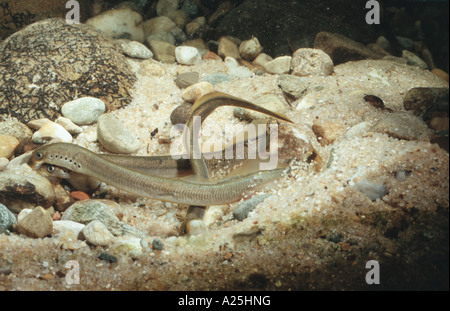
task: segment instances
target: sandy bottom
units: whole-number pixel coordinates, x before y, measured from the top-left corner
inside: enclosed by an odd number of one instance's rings
[[[135,260],[124,254],[116,256],[119,261],[111,263],[97,258],[100,253],[108,253],[108,248],[88,246],[73,250],[65,250],[57,238],[32,239],[14,234],[0,236],[0,290],[305,290],[330,289],[334,290],[357,289],[448,289],[449,153],[426,141],[409,141],[392,138],[385,134],[368,132],[350,137],[344,135],[351,127],[362,122],[374,125],[390,112],[375,109],[363,100],[364,94],[372,94],[382,98],[386,106],[394,111],[403,111],[403,96],[413,87],[449,87],[446,83],[427,71],[387,61],[358,61],[337,66],[333,75],[326,77],[304,77],[310,87],[302,98],[292,103],[287,114],[295,123],[295,127],[309,139],[324,162],[319,173],[310,164],[294,162],[289,173],[261,192],[274,194],[261,204],[243,221],[233,220],[232,212],[237,204],[210,207],[208,232],[197,236],[178,236],[177,231],[187,211],[187,206],[140,198],[103,186],[119,204],[123,221],[164,242],[164,250],[145,252]],[[171,132],[170,112],[182,102],[181,91],[174,83],[177,71],[196,70],[203,79],[207,74],[228,71],[222,62],[206,61],[196,66],[162,65],[167,73],[164,77],[139,76],[132,104],[114,113],[141,142],[143,147],[137,154],[165,155],[169,153],[169,145],[158,143],[159,138],[170,138],[180,134]],[[276,94],[283,100],[277,75],[264,75],[236,79],[216,85],[216,90],[252,101],[263,94]],[[322,146],[311,129],[315,119],[327,122],[340,122],[343,126],[333,144]],[[374,201],[350,185],[355,178],[383,185],[387,194]],[[242,123],[233,116],[233,108],[223,107],[212,114],[204,124],[226,125]],[[96,126],[84,126],[85,131],[74,142],[95,151],[105,151],[96,143]],[[381,285],[367,285],[365,276],[371,269],[365,265],[371,259],[380,264]],[[65,265],[72,259],[79,264],[80,284],[67,283],[68,270]],[[202,137],[203,142],[218,140],[218,136]],[[139,62],[130,60],[132,67],[138,72]],[[398,172],[405,173],[405,178],[398,178]],[[153,138],[150,134],[156,128],[158,132]]]

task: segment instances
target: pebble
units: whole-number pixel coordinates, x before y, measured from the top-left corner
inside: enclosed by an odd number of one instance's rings
[[[102,252],[102,254],[101,252],[97,258],[98,258],[98,259],[107,261],[111,263],[116,262],[118,261],[116,257]]]
[[[203,58],[205,60],[216,60],[220,61],[223,59],[220,56],[215,53],[211,51],[210,51],[206,53]]]
[[[15,228],[18,233],[23,234],[29,237],[36,238],[43,238],[51,234],[53,230],[53,221],[49,213],[40,206],[38,206],[18,222],[16,228]]]
[[[142,61],[140,65],[139,74],[144,75],[148,75],[152,76],[161,77],[166,75],[166,71],[165,68],[158,63],[153,60],[144,60],[146,61]]]
[[[406,50],[403,50],[402,53],[402,58],[405,58],[407,62],[408,65],[417,66],[423,69],[428,69],[428,65],[419,57],[414,53],[410,51]]]
[[[280,56],[264,64],[263,67],[266,72],[273,74],[286,74],[290,72],[291,68],[292,57],[290,56]]]
[[[115,237],[101,221],[97,220],[93,220],[86,225],[82,230],[82,234],[87,242],[93,245],[98,246],[107,246],[113,243],[115,239]]]
[[[4,157],[0,157],[0,172],[4,170],[5,170],[8,165],[9,161],[8,159]]]
[[[302,162],[307,162],[314,153],[316,153],[311,143],[311,141],[305,133],[306,131],[297,125],[293,125],[288,123],[281,123],[278,127],[278,153],[279,161],[289,162],[295,159]],[[317,162],[317,165],[321,165],[317,155],[317,158],[313,161]]]
[[[244,78],[253,76],[254,74],[249,68],[242,66],[240,66],[236,59],[235,59],[231,57],[226,57],[224,61],[230,75],[236,78]]]
[[[26,141],[31,139],[33,133],[32,132],[27,126],[20,122],[14,121],[3,121],[1,122],[0,123],[0,135],[8,135],[13,136],[21,142]]]
[[[218,55],[222,57],[222,58],[231,57],[235,59],[241,58],[240,57],[240,55],[238,46],[231,40],[227,37],[222,37],[219,39],[218,54]]]
[[[19,144],[19,140],[13,136],[9,135],[0,135],[0,157],[9,158],[14,154],[15,147],[16,148]]]
[[[263,53],[261,53],[254,59],[252,63],[257,66],[264,68],[264,65],[268,62],[272,61],[273,59],[270,55]]]
[[[162,31],[170,33],[173,35],[172,30],[178,28],[177,26],[169,17],[165,16],[159,16],[150,19],[144,22],[143,25],[146,39],[147,38],[151,35]]]
[[[183,2],[182,9],[187,15],[192,16],[196,16],[198,13],[198,7],[195,0],[186,0],[184,1]]]
[[[211,83],[207,82],[199,82],[195,84],[190,86],[183,90],[182,95],[182,99],[190,103],[194,103],[197,99],[206,94],[210,93],[214,91],[214,87]]]
[[[152,242],[152,249],[155,250],[162,250],[164,249],[164,245],[162,241],[158,239],[153,239]]]
[[[204,40],[200,38],[198,38],[196,39],[188,40],[182,43],[180,46],[188,46],[197,48],[197,49],[199,52],[201,58],[203,58],[206,54],[210,52],[208,46]],[[219,59],[221,59],[220,56]]]
[[[84,97],[66,103],[61,107],[62,114],[73,122],[78,125],[89,125],[94,123],[105,111],[106,107],[103,101],[99,99],[91,97]]]
[[[175,55],[175,51],[176,47],[172,44],[166,42],[160,41],[150,41],[149,43],[151,51],[153,52],[154,56],[155,59],[163,63],[167,63],[171,64],[175,62],[176,60]]]
[[[199,52],[197,48],[189,46],[177,46],[175,50],[175,56],[178,63],[184,65],[193,65],[201,63],[201,57]]]
[[[353,126],[346,132],[345,137],[348,139],[358,136],[361,136],[368,132],[370,130],[371,126],[369,122],[361,122]]]
[[[329,55],[320,49],[302,48],[297,50],[293,53],[292,60],[292,74],[299,76],[326,76],[331,75],[334,69],[334,65]]]
[[[382,119],[372,127],[372,131],[386,134],[394,138],[408,140],[422,140],[429,139],[430,135],[430,130],[424,122],[419,118],[409,113],[405,112],[393,112]]]
[[[125,42],[121,43],[122,52],[126,55],[130,57],[142,59],[146,59],[151,58],[153,57],[153,53],[143,44],[139,42],[126,40]]]
[[[179,1],[177,0],[159,0],[156,5],[156,12],[158,16],[168,16],[172,13],[176,11],[179,4]]]
[[[85,23],[105,33],[113,38],[124,38],[140,42],[144,42],[145,36],[144,37],[143,18],[139,13],[126,7],[116,9],[108,10],[96,16],[89,18]]]
[[[85,224],[87,224],[94,220],[100,220],[114,236],[122,236],[127,235],[142,238],[146,237],[144,233],[134,227],[120,221],[111,210],[111,207],[114,206],[114,209],[119,209],[118,204],[112,201],[106,200],[98,200],[91,199],[87,200],[79,201],[69,207],[62,216],[61,220],[69,220]]]
[[[28,127],[34,130],[38,130],[43,126],[48,123],[52,123],[52,121],[46,118],[41,118],[43,119],[38,119],[29,121],[27,124]]]
[[[412,111],[414,115],[427,119],[430,117],[432,111],[448,111],[449,88],[420,87],[416,87],[409,90],[405,96],[403,101],[403,105],[405,110]]]
[[[429,125],[430,127],[438,132],[444,131],[448,131],[449,129],[449,118],[447,117],[433,117],[430,121]]]
[[[111,114],[104,114],[98,119],[97,128],[97,135],[98,139],[102,146],[111,152],[117,153],[128,154],[133,153],[137,151],[141,148],[141,144],[133,134],[127,129],[124,126],[120,121],[120,120]]]
[[[203,26],[200,23],[193,21],[189,23],[188,23],[185,28],[187,34],[192,37],[194,35],[201,30]]]
[[[86,226],[86,225],[76,222],[68,220],[59,220],[57,221],[53,221],[53,229],[52,236],[58,235],[62,235],[66,234],[67,231],[71,232],[77,239],[80,233]]]
[[[58,124],[51,122],[44,125],[37,131],[33,134],[32,138],[34,143],[38,144],[42,144],[48,141],[53,139],[57,139],[62,142],[70,143],[74,140],[71,135],[65,128]]]
[[[172,12],[167,16],[179,27],[182,28],[186,26],[187,20],[188,18],[186,12],[182,10],[176,10]]]
[[[234,218],[240,221],[241,221],[248,217],[248,214],[255,209],[257,205],[264,201],[266,198],[271,196],[271,194],[263,194],[261,195],[253,196],[253,197],[241,203],[233,210],[233,214]]]
[[[243,58],[249,61],[252,61],[262,52],[263,48],[260,44],[259,40],[255,37],[252,38],[241,42],[239,46],[239,52],[242,58]]]
[[[349,38],[339,34],[327,32],[319,32],[315,38],[314,45],[314,49],[319,49],[323,51],[330,56],[333,62],[334,66],[343,63],[350,61],[355,61],[365,59],[380,59],[385,55],[376,52],[367,47],[360,43],[354,41]]]
[[[157,41],[165,42],[175,46],[176,40],[174,36],[174,35],[166,31],[159,31],[153,33],[147,37],[146,41],[150,44],[150,42]]]
[[[341,134],[344,129],[344,125],[341,121],[325,120],[317,120],[317,119],[313,121],[312,129],[318,140],[321,145],[328,145],[334,142]]]
[[[37,204],[47,208],[53,205],[55,201],[55,194],[52,185],[46,178],[34,171],[26,168],[24,166],[11,168],[8,168],[0,174],[0,196],[3,204],[7,205],[10,210],[17,213],[21,211],[22,209],[34,206],[34,204]],[[33,205],[30,202],[33,202]]]
[[[13,213],[11,213],[9,209],[4,205],[0,203],[0,234],[2,234],[6,232],[7,231],[11,230],[12,225],[17,223],[17,220]]]
[[[304,80],[303,78],[297,76],[284,74],[279,77],[278,82],[279,87],[286,93],[293,97],[295,99],[299,99],[304,93],[308,86],[308,85]]]
[[[59,117],[55,122],[55,123],[60,125],[66,129],[70,134],[75,135],[79,134],[83,132],[83,129],[75,124],[69,119],[64,117]]]
[[[190,71],[192,72],[186,72],[179,74],[175,80],[175,84],[180,88],[183,89],[188,87],[199,82],[199,73],[194,71]]]
[[[222,73],[214,73],[206,76],[202,81],[205,81],[210,83],[214,86],[220,83],[225,82],[231,81],[232,79],[228,74]]]
[[[186,104],[182,104],[175,108],[172,112],[170,116],[171,123],[174,125],[181,124],[186,124],[186,123],[189,118],[192,105]]]

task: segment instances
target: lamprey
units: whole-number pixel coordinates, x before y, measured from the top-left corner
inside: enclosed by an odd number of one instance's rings
[[[234,106],[257,111],[278,119],[291,123],[293,122],[286,116],[280,113],[277,113],[257,105],[249,101],[220,92],[211,92],[197,99],[191,109],[190,116],[186,124],[185,132],[183,134],[185,147],[189,146],[190,162],[194,175],[209,181],[209,176],[207,167],[203,157],[199,151],[200,150],[198,140],[194,138],[194,117],[200,117],[200,126],[206,118],[217,108],[223,106]],[[199,154],[195,155],[196,150]]]
[[[284,168],[278,168],[273,170],[250,174],[236,178],[226,178],[216,183],[198,183],[146,174],[124,167],[99,156],[87,149],[76,145],[65,143],[56,143],[40,147],[34,150],[28,163],[31,168],[38,169],[45,163],[67,169],[74,172],[90,176],[125,191],[149,198],[183,204],[204,206],[226,204],[238,201],[246,192],[282,176]]]

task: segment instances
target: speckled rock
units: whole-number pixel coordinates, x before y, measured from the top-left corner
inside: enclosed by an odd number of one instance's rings
[[[159,0],[156,5],[156,12],[158,16],[168,16],[172,13],[176,11],[179,4],[179,1],[177,0]]]
[[[54,122],[50,122],[42,126],[39,130],[34,133],[32,138],[35,143],[39,144],[43,144],[43,143],[52,139],[58,139],[63,142],[71,143],[73,139],[70,133],[62,126]]]
[[[9,135],[0,135],[0,157],[9,158],[14,154],[14,151],[16,147],[17,147],[19,143],[18,139],[13,136]]]
[[[114,202],[105,200],[92,200],[90,199],[77,202],[72,205],[66,210],[61,219],[62,220],[69,220],[85,224],[87,224],[94,220],[98,220],[104,224],[113,235],[118,236],[128,235],[142,238],[146,235],[137,229],[127,224],[120,221],[111,210],[110,205],[118,205]]]
[[[22,219],[18,223],[15,229],[18,233],[23,234],[29,237],[36,238],[43,238],[51,234],[53,230],[53,221],[49,213],[40,206],[37,206],[28,214]]]
[[[129,154],[137,151],[141,147],[141,143],[134,136],[129,130],[124,127],[120,120],[111,114],[104,114],[98,119],[97,128],[97,136],[99,141],[103,147],[112,152],[116,153],[120,153]]]
[[[0,63],[0,114],[10,114],[24,123],[34,119],[47,118],[54,120],[59,116],[62,104],[75,98],[90,96],[105,100],[108,111],[127,105],[131,100],[130,92],[136,78],[119,48],[114,42],[98,31],[84,24],[67,24],[64,19],[49,19],[32,24],[12,35],[0,44],[0,53],[3,57]]]
[[[142,22],[144,20],[138,12],[126,7],[114,9],[105,11],[98,15],[88,19],[85,24],[93,27],[105,33],[112,38],[121,38],[133,40],[140,42],[144,42],[145,37],[144,34],[144,30]]]
[[[302,96],[306,89],[307,89],[308,85],[305,81],[305,80],[300,77],[295,76],[291,75],[281,75],[278,80],[278,84],[283,91],[294,98],[294,99],[298,99]]]
[[[78,125],[88,125],[92,124],[97,121],[98,117],[105,112],[106,107],[103,101],[97,98],[89,97],[83,97],[63,104],[61,111],[64,116],[72,121]]]
[[[242,58],[246,59],[247,60],[252,61],[263,51],[263,47],[260,44],[259,40],[255,37],[252,38],[241,42],[239,46],[239,52]]]
[[[15,216],[9,210],[6,206],[0,203],[0,234],[2,234],[8,230],[11,230],[12,225],[17,223],[17,220]]]
[[[27,126],[22,123],[15,121],[2,121],[4,122],[0,122],[0,135],[9,135],[13,136],[19,140],[19,142],[25,141],[31,139],[33,133],[32,132]]]
[[[7,205],[10,210],[14,212],[19,212],[24,208],[40,205],[46,208],[52,206],[55,201],[55,196],[53,188],[51,184],[47,179],[36,172],[31,170],[26,170],[21,168],[11,169],[7,168],[4,172],[0,172],[0,200],[3,204]]]
[[[167,32],[172,34],[173,36],[173,30],[178,28],[177,26],[169,17],[165,16],[158,16],[160,17],[155,17],[148,20],[143,23],[143,24],[145,36],[147,39],[149,36],[159,32]],[[148,38],[147,41],[149,41]]]
[[[335,66],[336,65],[350,61],[353,61],[365,59],[381,59],[384,55],[376,52],[366,47],[362,44],[354,41],[342,35],[336,33],[324,32],[324,31],[318,33],[315,38],[314,43],[314,48],[323,50],[327,54],[330,56]]]
[[[292,60],[292,75],[303,76],[315,75],[322,76],[328,76],[333,72],[334,66],[333,62],[330,57],[323,51],[319,49],[302,48],[297,50],[293,53]]]
[[[130,57],[142,59],[146,59],[151,58],[153,57],[153,53],[143,44],[137,41],[133,41],[125,40],[125,41],[121,43],[122,52],[126,55]]]
[[[372,127],[371,131],[377,132],[384,133],[392,137],[400,139],[409,140],[426,140],[430,138],[431,131],[423,121],[419,118],[409,113],[405,112],[393,112],[382,119],[376,124]]]
[[[204,78],[202,80],[210,83],[214,86],[223,82],[227,82],[232,80],[232,79],[228,74],[222,73],[214,73],[208,75]]]
[[[114,242],[115,238],[111,232],[108,229],[101,221],[97,220],[93,220],[86,225],[81,232],[87,242],[93,245],[100,246],[107,246]]]

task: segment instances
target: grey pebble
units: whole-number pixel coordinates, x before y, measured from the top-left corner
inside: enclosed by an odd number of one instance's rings
[[[0,203],[0,234],[2,234],[11,229],[12,224],[17,224],[17,220],[13,213],[10,212],[8,208],[4,205]]]
[[[249,213],[254,210],[257,205],[264,201],[267,197],[271,196],[271,194],[263,194],[261,195],[255,196],[241,203],[233,210],[233,214],[234,218],[240,221],[241,221],[246,218],[247,218]]]
[[[126,41],[121,44],[122,52],[126,55],[130,57],[142,59],[146,59],[154,57],[153,56],[153,54],[150,49],[149,49],[143,44],[139,42],[135,41]]]
[[[202,80],[210,83],[215,86],[216,85],[223,82],[227,82],[232,80],[232,76],[231,78],[228,74],[222,73],[212,73],[214,74],[210,74],[204,78]]]
[[[135,137],[120,121],[120,120],[111,114],[104,114],[98,118],[97,129],[97,135],[98,139],[102,146],[111,152],[118,153],[129,154],[137,151],[141,146],[140,142]]]
[[[154,239],[152,242],[152,249],[155,250],[162,250],[164,249],[164,245],[162,241],[158,239]]]
[[[118,204],[114,202],[105,200],[89,200],[91,199],[77,202],[72,205],[66,210],[61,219],[62,220],[69,220],[84,224],[87,224],[95,220],[102,222],[111,233],[116,236],[130,236],[144,238],[145,234],[134,227],[120,221],[111,210],[109,204]]]
[[[279,76],[278,84],[283,91],[288,94],[292,96],[296,99],[300,98],[305,91],[308,86],[306,82],[304,82],[304,79],[300,77],[286,74]]]
[[[198,81],[199,83],[199,73],[194,71],[190,72],[187,72],[179,74],[175,80],[176,85],[180,88],[182,89],[186,88],[191,85],[196,84]]]
[[[97,121],[100,115],[102,115],[105,111],[106,107],[103,101],[99,99],[91,97],[84,97],[66,103],[61,107],[62,114],[73,122],[78,125],[87,125],[92,124]]]

